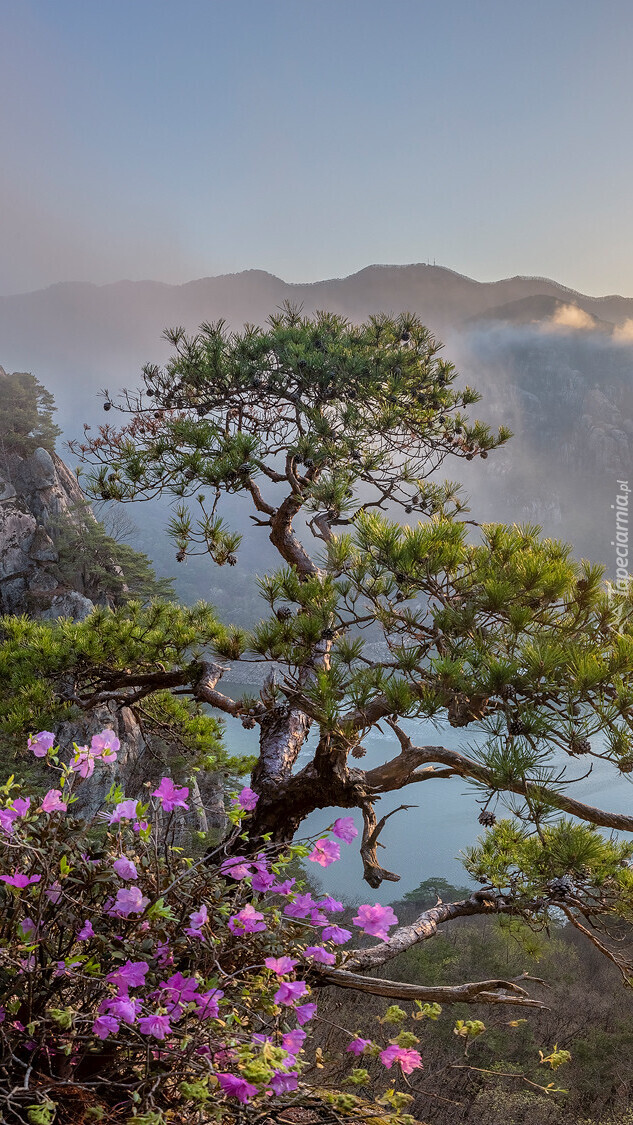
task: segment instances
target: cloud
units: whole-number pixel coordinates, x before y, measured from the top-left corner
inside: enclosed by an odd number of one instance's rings
[[[594,329],[595,325],[594,318],[589,314],[577,306],[569,303],[558,308],[551,319],[544,327],[551,328],[575,329],[581,331],[586,331]]]

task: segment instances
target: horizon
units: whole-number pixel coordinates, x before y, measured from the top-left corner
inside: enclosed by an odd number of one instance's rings
[[[335,274],[307,280],[290,280],[270,270],[257,266],[211,274],[204,274],[175,282],[156,277],[120,277],[107,281],[98,282],[87,279],[74,278],[53,282],[35,288],[0,294],[0,300],[33,295],[58,288],[87,287],[102,289],[124,285],[157,285],[169,288],[181,288],[201,282],[241,276],[254,273],[267,276],[288,286],[307,287],[337,281],[349,280],[373,269],[385,269],[404,270],[421,268],[440,271],[479,285],[493,285],[514,280],[541,282],[555,285],[570,294],[597,300],[619,297],[633,300],[633,295],[613,290],[598,293],[584,291],[546,274],[515,273],[497,277],[482,279],[436,262],[402,262],[404,263],[376,262],[370,263],[346,274]]]

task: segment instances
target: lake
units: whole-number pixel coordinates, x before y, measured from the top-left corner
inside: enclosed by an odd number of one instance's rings
[[[418,806],[390,817],[381,835],[380,863],[402,877],[398,883],[385,883],[375,891],[364,882],[357,844],[341,845],[342,860],[325,870],[315,865],[314,875],[328,892],[352,902],[358,900],[386,903],[400,897],[430,876],[441,876],[458,885],[468,885],[469,879],[459,859],[461,850],[472,845],[484,831],[478,822],[481,793],[458,777],[422,782],[382,796],[376,806],[378,818],[403,804]],[[566,767],[569,778],[585,775],[591,761],[593,768],[590,776],[574,785],[571,790],[575,798],[614,812],[633,814],[633,781],[606,762],[582,757],[573,760],[564,755],[556,762]],[[478,740],[475,734],[456,728],[419,721],[402,724],[416,745],[438,744],[467,753],[467,747]],[[388,727],[383,735],[375,729],[362,741],[368,752],[359,764],[368,770],[399,753],[399,744]],[[226,742],[229,752],[236,754],[256,753],[258,730],[246,731],[238,720],[228,718],[226,725]],[[353,815],[358,829],[362,830],[362,817],[358,810],[316,810],[304,823],[307,835],[326,829],[338,815]],[[235,699],[245,692],[254,693],[253,685],[223,684],[223,689]],[[298,764],[306,763],[314,750],[314,735],[303,749]],[[498,817],[508,815],[500,803],[496,810]]]

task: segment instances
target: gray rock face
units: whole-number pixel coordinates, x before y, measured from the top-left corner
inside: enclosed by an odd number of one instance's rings
[[[0,460],[0,614],[28,613],[37,617],[52,618],[66,616],[81,620],[93,609],[92,603],[80,592],[63,587],[56,565],[58,556],[53,533],[54,526],[61,517],[79,526],[87,513],[85,499],[75,479],[59,457],[40,447],[28,457],[9,455]]]

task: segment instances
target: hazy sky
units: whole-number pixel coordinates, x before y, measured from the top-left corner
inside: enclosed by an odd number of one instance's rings
[[[294,282],[348,274],[371,263],[433,261],[486,281],[518,273],[546,275],[590,293],[633,292],[632,3],[620,0],[237,0],[0,0],[0,294],[26,290],[63,280],[109,281],[124,277],[182,281],[204,275],[261,267]]]

